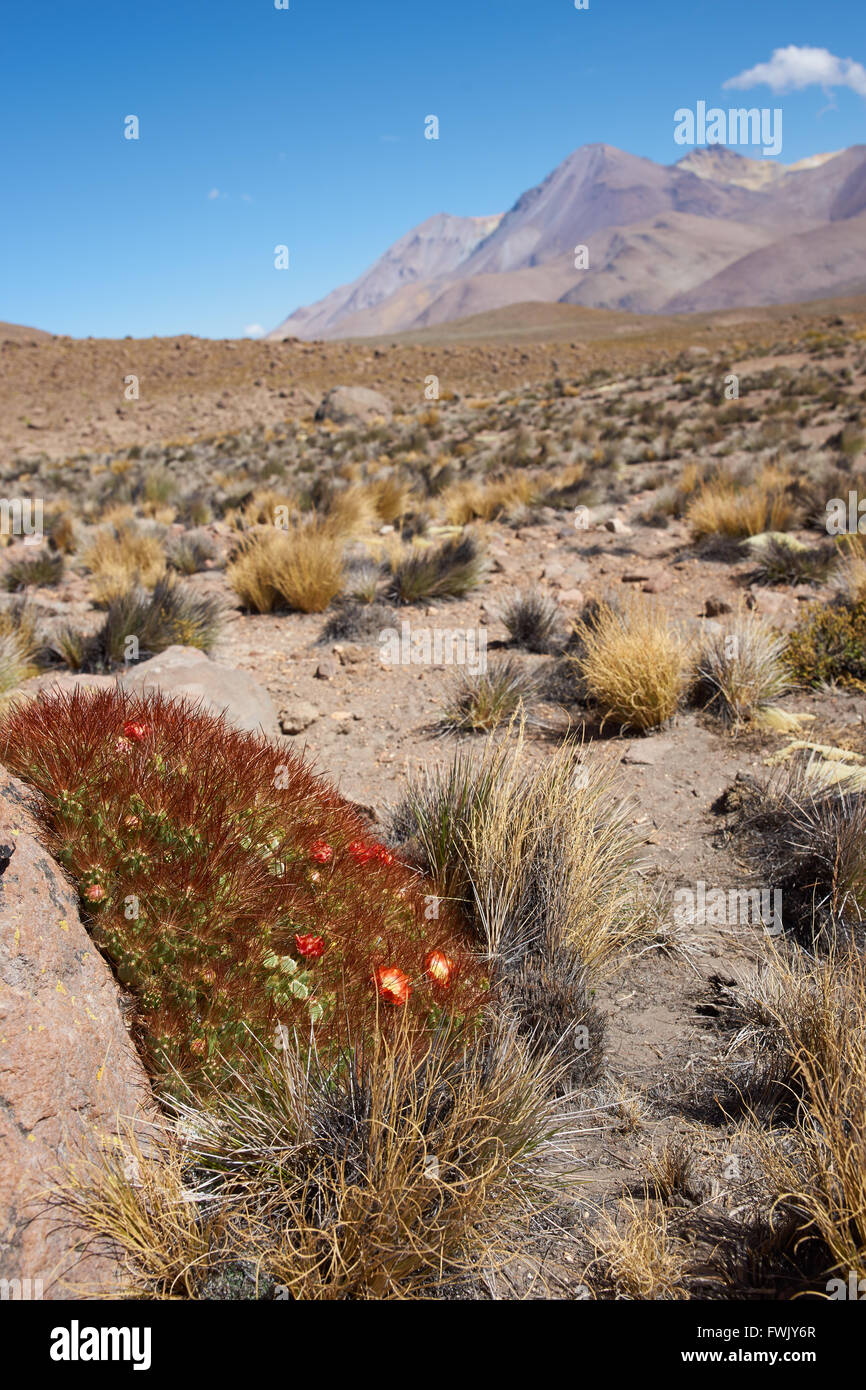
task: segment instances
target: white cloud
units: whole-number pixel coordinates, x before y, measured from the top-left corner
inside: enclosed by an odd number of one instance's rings
[[[866,98],[866,67],[850,58],[844,59],[837,57],[824,48],[791,45],[774,50],[770,60],[745,71],[723,83],[724,88],[746,88],[766,84],[776,93],[803,89],[814,84],[826,90],[837,87],[846,87]]]
[[[259,324],[252,324],[245,326],[243,331],[244,336],[254,338],[261,337],[265,331],[263,327]]]
[[[218,199],[220,196],[220,190],[217,188],[212,188],[208,194],[208,199],[211,200]]]

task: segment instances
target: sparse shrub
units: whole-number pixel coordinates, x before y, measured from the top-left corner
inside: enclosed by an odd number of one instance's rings
[[[774,700],[784,694],[790,685],[790,674],[785,664],[786,638],[753,614],[743,614],[727,629],[703,637],[696,665],[697,698],[711,707],[725,722],[737,726],[755,719]]]
[[[323,611],[340,591],[343,581],[342,541],[316,521],[306,524],[297,524],[287,531],[271,529],[257,531],[242,542],[237,556],[227,568],[227,578],[245,606],[258,613],[269,613],[282,606],[308,613]]]
[[[478,585],[484,570],[484,562],[475,536],[469,531],[461,536],[430,547],[417,546],[392,557],[390,564],[390,593],[398,602],[408,604],[434,599],[461,597]]]
[[[484,672],[472,673],[464,669],[458,671],[444,704],[440,727],[449,732],[490,732],[518,715],[533,719],[533,707],[539,699],[538,681],[533,673],[521,665],[511,656],[489,662]]]
[[[549,653],[556,650],[564,639],[562,629],[562,610],[554,599],[539,589],[529,589],[510,596],[502,607],[501,618],[508,631],[511,642],[533,653]]]
[[[29,587],[50,586],[58,583],[62,577],[64,568],[64,559],[61,553],[51,551],[45,548],[32,555],[23,555],[9,561],[3,573],[3,585],[8,591],[17,592]]]
[[[127,523],[101,530],[83,553],[82,559],[85,567],[92,573],[91,590],[95,603],[107,604],[137,584],[151,589],[165,572],[166,560],[162,545],[157,536],[142,531]]]
[[[0,758],[43,797],[42,819],[56,857],[77,883],[93,937],[137,999],[146,1055],[157,1072],[173,1066],[190,1076],[224,1076],[226,1063],[241,1057],[250,1040],[273,1041],[278,1024],[308,1048],[311,1027],[320,1050],[351,1021],[353,1042],[359,1047],[378,1030],[392,1031],[403,1014],[422,1034],[438,1016],[466,1019],[483,997],[483,978],[455,934],[447,905],[429,926],[421,884],[384,847],[371,840],[357,816],[291,752],[230,728],[220,719],[158,695],[142,700],[117,691],[53,693],[14,710],[0,723]]]
[[[859,689],[866,689],[866,597],[854,601],[839,597],[835,602],[828,604],[809,604],[804,616],[789,636],[786,657],[794,678],[801,684],[813,686],[835,683]]]
[[[659,609],[644,600],[633,597],[620,609],[606,603],[599,604],[591,621],[585,616],[574,626],[580,649],[572,658],[586,696],[599,706],[604,721],[613,720],[621,727],[644,731],[661,726],[674,716],[686,688],[689,644]]]

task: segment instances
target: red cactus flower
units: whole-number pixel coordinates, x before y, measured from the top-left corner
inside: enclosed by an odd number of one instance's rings
[[[101,901],[105,896],[105,889],[100,883],[91,883],[84,890],[84,896],[88,901],[95,902]]]
[[[375,981],[379,994],[390,1003],[399,1006],[405,1005],[408,1001],[412,988],[409,979],[402,970],[395,966],[377,968],[375,972]]]
[[[296,934],[295,939],[298,950],[301,956],[310,959],[318,959],[323,955],[325,947],[324,938],[311,934]]]
[[[146,722],[142,721],[129,720],[124,723],[123,728],[124,735],[129,739],[136,742],[144,740],[150,731],[150,727]]]
[[[441,950],[433,950],[428,954],[426,964],[428,974],[434,982],[444,987],[448,985],[456,967],[456,962]]]
[[[380,844],[366,844],[362,841],[358,840],[349,843],[348,850],[359,863],[364,864],[373,859],[377,859],[386,865],[394,862],[393,854]]]
[[[310,854],[311,858],[320,863],[327,863],[333,858],[333,849],[331,845],[322,840],[316,840],[310,848]]]
[[[206,1048],[205,1039],[199,1038],[193,1040],[190,1044],[190,1050],[197,1055],[204,1055]]]

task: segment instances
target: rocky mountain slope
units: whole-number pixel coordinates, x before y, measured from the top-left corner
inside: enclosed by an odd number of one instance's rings
[[[866,206],[866,146],[811,157],[791,166],[749,159],[721,146],[693,150],[676,164],[667,167],[598,143],[574,151],[540,184],[524,193],[504,216],[487,218],[432,217],[399,239],[366,273],[313,306],[298,309],[268,335],[271,339],[361,337],[415,330],[524,302],[559,302],[642,313],[675,312],[779,303],[852,292],[866,280],[866,241],[860,216]]]

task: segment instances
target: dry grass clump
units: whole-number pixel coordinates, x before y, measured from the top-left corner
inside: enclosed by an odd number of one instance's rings
[[[82,561],[91,574],[91,593],[96,604],[105,605],[122,595],[136,584],[151,589],[165,573],[166,557],[162,544],[156,535],[140,530],[130,523],[125,523],[101,529],[82,554]]]
[[[605,603],[598,604],[590,620],[580,619],[574,630],[581,650],[570,657],[586,696],[598,706],[605,722],[611,720],[621,727],[646,731],[663,725],[674,716],[687,687],[690,644],[669,621],[661,609],[633,595],[621,608]]]
[[[4,703],[11,692],[25,680],[38,673],[36,658],[40,645],[36,633],[35,620],[29,610],[18,600],[12,607],[0,612],[0,704]]]
[[[813,1290],[825,1296],[845,1297],[828,1282],[838,1278],[845,1286],[852,1271],[858,1281],[866,1276],[866,965],[859,951],[846,951],[819,961],[802,956],[792,965],[774,961],[758,994],[760,1008],[770,1024],[776,1050],[782,1055],[788,1084],[797,1101],[796,1123],[780,1143],[778,1134],[758,1140],[765,1173],[774,1190],[779,1209],[797,1221],[797,1245],[813,1244],[821,1253],[821,1277]]]
[[[459,754],[450,766],[413,784],[392,818],[393,836],[409,842],[418,861],[431,876],[440,899],[457,903],[492,972],[505,1009],[514,1012],[531,1048],[556,1059],[566,1084],[579,1088],[596,1080],[603,1061],[604,1025],[592,998],[592,984],[648,932],[636,872],[637,841],[613,793],[609,773],[583,764],[580,748],[566,744],[536,768],[526,766],[522,728],[513,744],[490,745],[479,759]]]
[[[64,559],[62,554],[45,549],[31,555],[23,554],[9,561],[2,574],[3,587],[12,592],[18,592],[29,587],[49,586],[59,583],[64,571]]]
[[[670,1232],[667,1214],[662,1205],[645,1200],[640,1205],[630,1196],[621,1204],[627,1218],[624,1225],[606,1211],[602,1211],[602,1224],[592,1237],[596,1252],[594,1264],[598,1267],[602,1283],[619,1299],[666,1301],[687,1299],[691,1296],[685,1282],[691,1260],[689,1249]]]
[[[501,618],[508,631],[510,642],[532,653],[548,654],[561,647],[563,639],[563,616],[561,607],[551,596],[536,587],[512,594],[506,599],[501,612]]]
[[[582,748],[565,743],[536,767],[527,766],[522,728],[512,743],[488,746],[479,758],[460,753],[446,769],[433,772],[411,786],[393,818],[394,837],[414,841],[424,865],[442,896],[462,902],[478,941],[488,956],[513,967],[527,956],[563,941],[577,952],[585,969],[596,978],[646,934],[646,925],[637,878],[638,842],[625,809],[614,792],[611,769],[584,762]]]
[[[268,613],[283,606],[303,612],[322,612],[340,591],[343,581],[344,569],[341,539],[320,522],[315,520],[304,524],[295,524],[286,531],[275,528],[257,531],[242,541],[236,558],[229,564],[226,573],[229,582],[246,607],[255,612]]]
[[[477,539],[471,531],[445,541],[438,545],[414,546],[393,554],[389,562],[390,577],[389,596],[401,603],[407,604],[436,599],[461,597],[477,586],[484,572],[484,561]]]
[[[440,503],[444,517],[450,525],[464,526],[475,520],[489,521],[541,501],[545,484],[525,473],[515,472],[500,480],[481,482],[473,480],[460,480],[443,490],[440,496]]]
[[[531,721],[534,714],[534,706],[541,696],[537,677],[511,656],[490,661],[482,672],[472,672],[462,669],[455,676],[452,687],[444,703],[440,726],[443,731],[455,733],[491,732],[518,715]]]
[[[711,535],[740,539],[770,531],[784,531],[796,523],[798,509],[787,491],[790,481],[788,474],[768,469],[753,483],[741,487],[732,478],[718,477],[704,483],[686,508],[686,517],[697,540]]]
[[[791,762],[762,785],[753,787],[740,811],[740,821],[764,880],[782,892],[785,925],[808,947],[862,939],[866,910],[866,797],[861,781],[830,780],[827,762],[815,754]]]
[[[787,638],[753,614],[741,613],[727,629],[703,636],[696,664],[697,697],[707,704],[728,724],[738,727],[751,721],[760,721],[761,714],[791,686],[791,675],[784,658],[787,647]]]
[[[429,1298],[490,1268],[519,1246],[529,1213],[547,1199],[546,1159],[563,1124],[551,1100],[550,1064],[530,1057],[511,1026],[499,1025],[489,1037],[468,1047],[443,1029],[418,1053],[405,1037],[379,1038],[369,1050],[348,1045],[338,1054],[304,1063],[291,1046],[276,1055],[263,1049],[225,1085],[179,1095],[169,1107],[178,1122],[145,1151],[135,1140],[94,1162],[75,1166],[57,1201],[99,1242],[121,1258],[126,1296],[143,1298],[274,1297],[309,1300]]]

